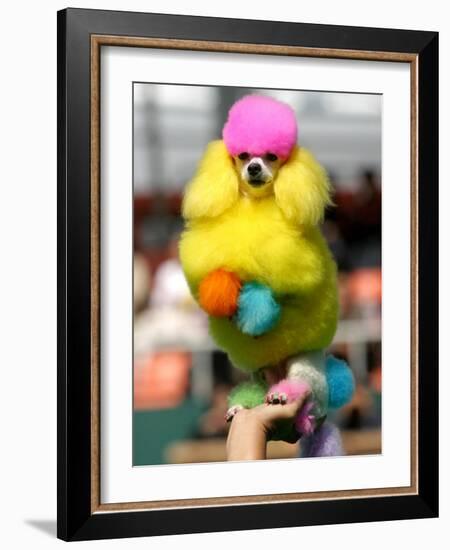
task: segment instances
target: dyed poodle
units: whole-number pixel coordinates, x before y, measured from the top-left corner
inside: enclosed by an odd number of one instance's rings
[[[312,394],[293,423],[281,425],[272,438],[294,441],[301,435],[312,437],[320,431],[329,407],[341,406],[350,399],[353,392],[353,378],[348,365],[324,354],[336,331],[338,312],[336,266],[318,226],[330,201],[330,186],[326,172],[308,150],[297,145],[297,126],[295,114],[288,105],[265,96],[250,95],[233,104],[223,131],[223,138],[209,144],[196,174],[186,189],[182,209],[186,224],[180,243],[180,258],[192,294],[209,316],[210,333],[219,346],[226,351],[235,366],[251,373],[251,380],[235,388],[230,396],[229,419],[242,407],[253,407],[261,403],[286,403],[308,392]],[[285,374],[270,386],[265,375],[269,371],[280,370]]]

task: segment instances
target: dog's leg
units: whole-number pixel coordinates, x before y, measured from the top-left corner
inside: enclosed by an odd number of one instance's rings
[[[241,287],[241,282],[236,274],[225,269],[217,269],[206,276],[200,283],[198,291],[198,298],[200,307],[210,315],[216,317],[232,317],[235,313],[237,309],[238,298]]]
[[[299,433],[308,435],[312,433],[316,426],[316,420],[325,416],[328,408],[328,390],[325,372],[325,356],[322,351],[300,354],[287,360],[287,374],[285,379],[273,385],[267,394],[266,401],[272,404],[291,402],[308,392],[310,395],[295,419],[295,426]]]
[[[243,408],[252,408],[264,403],[264,398],[267,391],[267,385],[262,377],[257,374],[252,377],[251,380],[241,383],[232,390],[228,398],[228,403],[229,407],[225,416],[225,417],[228,422]]]
[[[239,295],[237,312],[235,318],[238,328],[245,334],[252,336],[260,336],[272,330],[277,324],[280,318],[281,312],[281,308],[276,300],[270,287],[254,281],[245,283],[242,288]]]
[[[303,436],[300,441],[300,456],[304,458],[309,457],[322,457],[341,456],[345,455],[342,445],[339,429],[334,425],[329,422],[324,422],[317,430],[308,436]]]

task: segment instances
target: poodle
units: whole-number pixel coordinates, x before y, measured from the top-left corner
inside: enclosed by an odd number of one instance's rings
[[[294,111],[286,104],[267,96],[249,95],[236,102],[230,109],[221,139],[210,143],[184,195],[182,209],[185,225],[179,244],[180,259],[192,294],[209,316],[210,334],[236,367],[251,374],[250,380],[239,385],[230,393],[227,420],[231,421],[240,408],[268,404],[286,403],[309,392],[310,396],[293,423],[280,424],[271,438],[296,442],[301,435],[324,440],[322,427],[329,408],[343,406],[353,394],[353,376],[346,363],[324,353],[336,331],[338,316],[337,272],[335,263],[319,228],[326,207],[331,204],[329,181],[326,172],[309,150],[297,144],[297,124]],[[324,449],[339,448],[327,440],[326,445],[310,443],[316,457],[327,453]]]

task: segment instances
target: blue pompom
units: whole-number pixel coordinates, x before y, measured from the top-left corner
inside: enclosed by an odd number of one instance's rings
[[[350,401],[354,393],[355,385],[353,374],[350,368],[346,362],[338,359],[331,355],[326,358],[326,375],[329,392],[329,408],[338,408],[344,405]]]
[[[250,282],[243,285],[238,300],[238,310],[236,316],[236,321],[239,328],[243,333],[253,336],[259,336],[271,330],[277,323],[280,317],[281,311],[280,305],[275,300],[273,294],[270,288],[258,282]]]

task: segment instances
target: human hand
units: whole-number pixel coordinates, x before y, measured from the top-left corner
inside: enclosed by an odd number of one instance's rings
[[[235,415],[231,423],[227,441],[227,460],[231,461],[242,460],[255,460],[266,459],[266,446],[271,432],[275,427],[276,421],[294,419],[309,396],[311,392],[306,392],[297,399],[287,404],[270,404],[265,403],[256,407],[249,409],[241,409]]]

